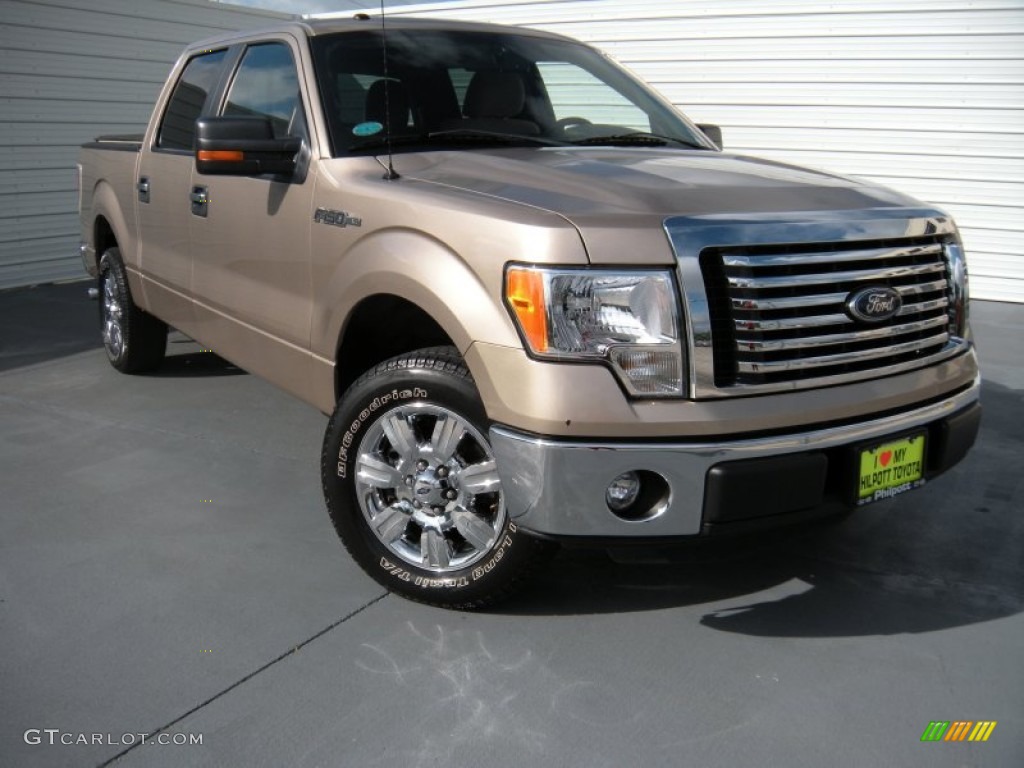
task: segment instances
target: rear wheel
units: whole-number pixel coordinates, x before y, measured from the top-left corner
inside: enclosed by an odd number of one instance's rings
[[[488,440],[486,417],[468,370],[453,348],[425,349],[387,361],[359,379],[341,399],[325,434],[322,469],[325,498],[335,529],[354,558],[374,578],[389,589],[416,600],[454,608],[478,608],[509,596],[553,550],[553,546],[523,534],[508,516],[495,456]]]
[[[100,304],[99,309],[101,332],[108,358],[114,367],[123,373],[142,373],[152,371],[159,367],[165,354],[168,331],[166,324],[136,306],[130,294],[126,271],[118,249],[112,248],[104,253],[100,261],[98,283]]]

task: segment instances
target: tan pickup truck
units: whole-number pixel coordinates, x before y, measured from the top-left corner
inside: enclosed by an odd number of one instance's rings
[[[188,48],[174,67],[142,137],[101,137],[81,150],[81,256],[99,286],[102,335],[112,365],[129,374],[160,366],[169,325],[330,414],[322,455],[323,488],[333,525],[354,559],[384,586],[418,600],[467,609],[508,595],[562,541],[659,543],[802,521],[892,497],[930,481],[957,463],[974,442],[980,420],[978,367],[968,325],[967,272],[957,228],[946,213],[875,184],[721,151],[720,130],[698,126],[602,53],[562,36],[508,27],[392,18],[383,36],[379,18],[296,24],[204,41]]]

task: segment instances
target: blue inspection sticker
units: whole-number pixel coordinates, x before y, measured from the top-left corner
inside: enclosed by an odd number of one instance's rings
[[[369,122],[365,122],[355,125],[351,132],[356,136],[366,137],[375,135],[383,130],[383,126],[380,122],[371,121]]]

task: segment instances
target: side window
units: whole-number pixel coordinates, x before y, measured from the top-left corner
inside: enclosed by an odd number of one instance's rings
[[[194,56],[186,65],[169,101],[158,131],[156,145],[160,148],[192,151],[194,143],[195,122],[199,117],[208,94],[215,84],[220,72],[220,68],[225,58],[226,50],[220,50]]]
[[[556,119],[576,117],[583,118],[594,124],[611,125],[646,132],[651,130],[650,119],[646,113],[613,88],[577,65],[566,62],[538,62],[537,66],[549,95]]]
[[[247,49],[235,76],[222,112],[223,116],[251,116],[266,117],[271,120],[276,138],[292,135],[305,136],[305,121],[300,99],[297,71],[290,51],[287,45],[280,43],[265,43],[251,46]]]

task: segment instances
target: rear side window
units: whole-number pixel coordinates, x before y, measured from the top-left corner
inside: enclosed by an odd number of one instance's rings
[[[280,138],[289,135],[304,135],[304,117],[300,104],[297,71],[292,55],[287,45],[280,43],[257,44],[248,48],[236,73],[223,109],[223,116],[248,116],[269,118],[273,126],[275,137]]]
[[[196,55],[187,64],[173,92],[162,120],[158,133],[156,146],[164,149],[185,150],[189,151],[193,149],[195,133],[195,122],[200,116],[208,94],[215,84],[220,73],[221,65],[226,55],[226,49]]]

